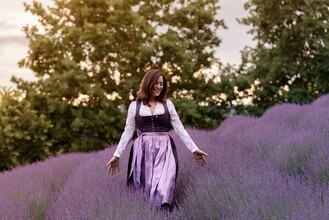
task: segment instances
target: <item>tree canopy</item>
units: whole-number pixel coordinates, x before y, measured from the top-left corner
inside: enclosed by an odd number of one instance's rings
[[[329,2],[326,0],[276,0],[272,1],[260,0],[250,0],[245,4],[245,8],[249,11],[249,16],[241,20],[243,24],[250,25],[252,28],[250,32],[254,37],[257,42],[256,48],[245,50],[244,57],[243,69],[242,73],[249,76],[249,81],[254,91],[253,95],[254,112],[260,114],[270,106],[282,102],[307,103],[313,100],[320,95],[329,92],[329,24]],[[247,89],[241,87],[241,90]]]
[[[247,47],[242,52],[242,63],[238,68],[228,65],[222,65],[214,55],[221,41],[215,30],[226,28],[223,21],[218,18],[220,14],[218,0],[168,0],[164,1],[106,0],[53,0],[53,6],[46,7],[34,0],[31,4],[24,3],[25,9],[39,18],[40,26],[27,25],[23,29],[29,41],[29,50],[26,58],[19,62],[19,66],[30,68],[35,74],[38,80],[29,82],[15,77],[11,79],[17,86],[17,91],[3,90],[0,94],[0,124],[1,128],[0,141],[1,160],[0,169],[5,169],[16,165],[41,159],[47,156],[64,152],[98,150],[118,141],[123,129],[128,106],[135,97],[140,82],[145,72],[152,68],[163,69],[169,84],[168,97],[172,99],[183,122],[186,126],[208,129],[217,127],[222,120],[236,110],[240,114],[260,115],[269,107],[282,102],[308,103],[320,95],[329,92],[329,34],[329,4],[327,0],[250,0],[244,5],[250,16],[239,20],[243,24],[252,26],[250,31],[258,45],[254,48]],[[219,73],[214,75],[207,73],[213,63],[219,64]],[[250,105],[244,105],[246,100],[252,101]]]
[[[48,138],[49,131],[52,127],[52,124],[45,115],[41,114],[31,108],[31,103],[30,103],[23,99],[23,94],[16,90],[1,88],[0,91],[0,170],[8,169],[21,164],[29,163],[46,158],[50,155],[50,149],[52,145],[52,140]]]
[[[45,7],[39,1],[34,1],[30,4],[25,3],[25,9],[39,18],[41,27],[27,25],[24,30],[30,43],[27,57],[20,62],[20,66],[29,68],[37,75],[38,81],[28,82],[14,77],[12,80],[16,83],[19,90],[23,91],[27,100],[32,103],[31,107],[47,117],[54,124],[50,135],[54,140],[52,152],[77,150],[84,151],[100,149],[118,140],[124,126],[126,110],[131,101],[135,98],[139,84],[145,72],[151,68],[163,69],[169,84],[168,98],[173,98],[183,122],[188,126],[207,128],[215,128],[223,117],[217,112],[228,110],[223,98],[211,99],[223,90],[211,79],[215,78],[204,72],[215,61],[214,52],[221,42],[215,31],[226,27],[217,15],[219,7],[217,0],[175,0],[159,1],[149,0],[145,1],[125,0],[53,0],[53,6]]]

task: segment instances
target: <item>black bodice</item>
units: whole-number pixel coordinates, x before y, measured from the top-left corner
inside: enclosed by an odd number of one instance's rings
[[[146,116],[140,116],[140,112],[141,102],[137,100],[136,113],[135,119],[136,121],[136,126],[140,132],[144,133],[145,132],[167,132],[171,129],[170,116],[166,101],[164,101],[163,106],[164,104],[165,114]]]

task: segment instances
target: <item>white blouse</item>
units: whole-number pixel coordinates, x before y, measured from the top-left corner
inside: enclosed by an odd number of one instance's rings
[[[125,128],[117,147],[116,151],[113,156],[120,157],[122,153],[128,144],[131,139],[132,139],[135,128],[136,101],[133,101],[130,105],[128,109],[128,114],[127,116]],[[167,103],[168,109],[170,116],[171,123],[175,131],[183,142],[192,153],[199,149],[186,131],[179,118],[174,105],[171,101],[167,99],[166,101]],[[141,103],[140,112],[140,116],[151,116],[152,114],[148,106]],[[162,103],[158,103],[154,111],[154,115],[159,115],[165,113],[165,109]]]

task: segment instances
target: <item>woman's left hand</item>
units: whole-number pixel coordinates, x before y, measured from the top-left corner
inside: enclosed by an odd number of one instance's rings
[[[207,164],[205,157],[209,156],[208,155],[208,154],[201,150],[196,150],[198,151],[193,152],[194,157],[198,166],[203,166]]]

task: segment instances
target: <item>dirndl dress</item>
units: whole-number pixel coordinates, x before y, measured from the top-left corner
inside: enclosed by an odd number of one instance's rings
[[[138,191],[143,191],[149,198],[151,205],[157,206],[165,204],[172,205],[176,179],[178,172],[178,164],[177,153],[174,141],[169,135],[168,133],[171,128],[170,120],[170,116],[166,102],[162,103],[164,104],[165,114],[146,116],[140,116],[139,111],[140,113],[141,102],[138,100],[136,108],[136,113],[135,117],[138,136],[135,140],[131,149],[129,159],[128,166],[127,181],[128,185],[132,185]]]

